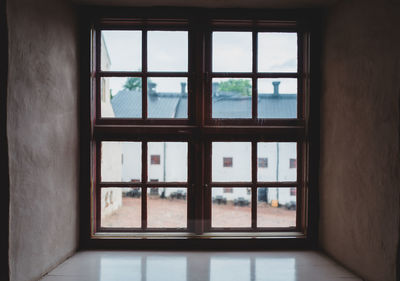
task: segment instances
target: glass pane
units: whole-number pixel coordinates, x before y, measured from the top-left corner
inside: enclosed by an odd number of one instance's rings
[[[101,31],[101,71],[141,71],[142,59],[142,31],[117,31],[114,30],[110,31]]]
[[[252,118],[252,83],[251,79],[233,78],[217,78],[212,80],[212,118]]]
[[[240,182],[251,181],[251,142],[212,142],[212,182]]]
[[[297,33],[258,33],[258,72],[297,72]]]
[[[132,118],[142,118],[142,79],[139,77],[113,77],[111,78],[101,78],[101,117]]]
[[[212,188],[212,227],[251,227],[251,188]]]
[[[141,227],[141,188],[101,188],[101,227],[126,227],[137,228]]]
[[[267,158],[268,163],[267,167],[264,167],[258,163],[257,178],[258,181],[274,181],[278,182],[287,181],[297,181],[297,144],[292,142],[293,143],[285,142],[259,142],[257,150],[257,158]]]
[[[118,182],[122,181],[125,182],[137,182],[141,181],[141,142],[119,142],[103,141],[101,144],[101,181],[105,182],[109,181]]]
[[[187,182],[188,165],[187,161],[188,157],[188,150],[187,143],[183,142],[148,142],[148,180],[151,182]]]
[[[148,228],[187,228],[187,188],[168,188],[158,187],[156,188],[148,188],[148,196],[147,200],[148,214]]]
[[[252,72],[252,32],[213,32],[212,45],[212,68],[213,72]]]
[[[287,78],[267,78],[263,79],[258,79],[258,118],[297,118],[297,79]]]
[[[148,31],[148,71],[177,71],[188,72],[188,33],[185,31]]]
[[[257,201],[257,227],[296,227],[296,188],[258,188]]]
[[[148,118],[187,118],[188,106],[187,78],[148,78]]]

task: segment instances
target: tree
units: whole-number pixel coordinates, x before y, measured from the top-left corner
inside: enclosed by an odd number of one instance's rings
[[[140,90],[142,87],[142,78],[140,77],[128,77],[123,87],[124,89],[131,90]]]
[[[221,92],[232,92],[239,93],[244,96],[250,96],[251,94],[251,85],[249,80],[243,79],[230,79],[226,81],[224,81],[219,83],[218,91]]]

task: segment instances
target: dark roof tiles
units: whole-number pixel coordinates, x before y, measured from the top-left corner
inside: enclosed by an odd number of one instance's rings
[[[148,101],[148,114],[149,118],[187,118],[187,113],[188,103],[187,94],[171,93],[156,93],[150,95]],[[297,114],[297,94],[281,94],[277,96],[272,94],[259,94],[258,99],[258,114],[259,118],[296,118]],[[213,118],[251,118],[251,97],[233,96],[225,95],[223,96],[214,96],[212,102]],[[111,102],[116,118],[141,118],[141,113],[142,101],[140,92],[123,90],[119,92],[112,98]]]

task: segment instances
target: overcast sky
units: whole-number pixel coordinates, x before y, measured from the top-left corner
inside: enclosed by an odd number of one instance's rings
[[[148,71],[188,71],[188,33],[184,31],[148,31]],[[252,32],[213,32],[213,72],[250,72],[252,68]],[[297,72],[297,33],[258,33],[258,72]],[[141,71],[141,31],[103,31],[102,34],[105,41],[111,64],[109,71]],[[258,93],[273,93],[272,81],[281,81],[280,88],[280,93],[297,93],[297,84],[296,79],[258,79]],[[187,82],[185,78],[151,78],[157,85],[157,92],[181,92],[180,82]],[[127,78],[110,78],[110,85],[114,95],[121,89]],[[102,68],[106,70],[103,63]]]

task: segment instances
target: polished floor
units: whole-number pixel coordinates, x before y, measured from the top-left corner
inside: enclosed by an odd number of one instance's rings
[[[309,251],[279,251],[257,252],[167,252],[145,251],[138,252],[132,251],[83,251],[76,254],[43,277],[40,281],[150,281],[312,281],[316,280],[327,281],[355,281],[360,279],[330,259],[320,253]]]

